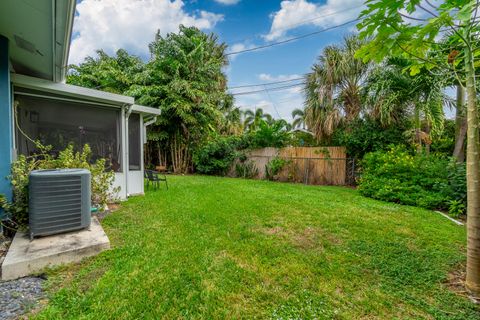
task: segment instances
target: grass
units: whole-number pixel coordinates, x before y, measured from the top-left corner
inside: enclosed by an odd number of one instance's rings
[[[145,196],[132,198],[122,205],[121,209],[106,217],[102,223],[114,248],[80,264],[52,271],[49,278],[50,303],[33,318],[44,319],[226,319],[250,318],[273,319],[373,319],[377,318],[480,319],[480,309],[463,297],[450,291],[445,283],[449,272],[465,262],[465,230],[433,212],[417,208],[386,203],[365,198],[352,189],[337,187],[322,187],[237,179],[196,176],[170,176],[169,180],[170,190],[150,191]]]

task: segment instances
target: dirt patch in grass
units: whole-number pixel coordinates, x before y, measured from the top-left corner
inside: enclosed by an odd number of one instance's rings
[[[307,250],[316,248],[317,249],[323,249],[323,245],[320,243],[318,238],[319,234],[318,230],[315,229],[311,227],[308,227],[293,235],[292,239],[295,246],[301,249]]]
[[[272,236],[284,239],[289,242],[294,246],[302,250],[323,249],[323,244],[327,242],[336,245],[340,244],[342,241],[336,236],[330,233],[324,231],[322,228],[309,226],[305,228],[299,230],[289,229],[279,226],[263,228],[258,228],[256,231],[268,236]]]
[[[260,231],[263,233],[267,235],[280,235],[285,233],[285,231],[282,227],[278,226],[270,228],[264,228]]]
[[[445,285],[452,291],[456,294],[465,297],[469,299],[475,303],[480,304],[480,300],[473,297],[468,292],[465,287],[466,277],[466,268],[465,264],[458,264],[453,270],[448,273],[447,278]]]
[[[100,211],[96,213],[96,216],[100,222],[105,218],[105,217],[121,208],[121,204],[117,203],[111,203],[109,204],[108,205],[108,209],[103,211]]]

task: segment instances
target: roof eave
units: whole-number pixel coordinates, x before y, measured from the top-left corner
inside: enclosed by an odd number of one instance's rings
[[[57,94],[93,101],[95,101],[120,107],[126,105],[134,105],[134,98],[117,94],[91,89],[63,83],[54,82],[42,79],[13,73],[11,76],[11,80],[14,85],[19,87]]]
[[[56,27],[57,23],[54,23],[54,46],[53,55],[54,53],[53,80],[55,82],[65,82],[66,74],[68,70],[68,60],[70,48],[70,43],[72,34],[74,17],[75,16],[76,0],[67,0],[65,4],[66,10],[64,11],[60,10],[56,10],[55,17],[55,22],[65,19],[64,26],[65,32],[57,37],[57,32]],[[60,46],[59,50],[60,54],[57,54],[57,46]]]

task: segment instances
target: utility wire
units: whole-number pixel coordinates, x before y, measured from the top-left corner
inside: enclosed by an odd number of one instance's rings
[[[284,83],[296,81],[306,79],[303,77],[299,77],[301,78],[296,78],[285,80],[276,81],[270,82],[262,83],[247,85],[242,85],[229,87],[229,89],[245,88],[252,87],[262,87],[270,85]],[[306,77],[309,74],[305,74]]]
[[[281,116],[276,107],[275,103],[274,103],[272,98],[266,86],[265,87],[264,86],[265,90],[265,91],[271,103],[279,118],[281,118]]]
[[[276,91],[285,90],[291,88],[293,88],[305,85],[305,83],[298,83],[298,84],[276,87],[268,89],[268,91]],[[232,93],[230,94],[234,96],[241,95],[246,95],[260,93],[267,91],[267,90],[264,89],[262,90],[248,91],[236,93]]]
[[[331,16],[332,16],[346,12],[354,9],[358,9],[364,6],[363,2],[361,5],[353,7],[347,8],[343,10],[332,12],[319,16],[315,16],[312,18],[304,20],[298,23],[290,24],[278,29],[275,30],[277,31],[286,31],[293,28],[300,26],[305,25],[313,21]],[[234,42],[244,42],[255,38],[258,36],[251,36],[251,37],[240,39],[242,40],[234,40]]]
[[[356,19],[348,21],[344,23],[313,32],[284,40],[276,42],[247,49],[237,51],[224,54],[227,56],[254,51],[287,43],[295,41],[322,33],[341,27],[345,26],[354,22],[359,21],[358,17]]]

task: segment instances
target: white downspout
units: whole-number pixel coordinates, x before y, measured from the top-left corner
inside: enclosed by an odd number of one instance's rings
[[[148,139],[147,138],[147,127],[155,123],[157,119],[157,116],[153,116],[151,119],[146,122],[143,123],[143,143],[146,144]],[[142,145],[142,154],[143,156],[143,151],[144,145]]]
[[[127,105],[125,106],[129,108],[125,110],[125,131],[124,135],[125,143],[125,150],[124,154],[125,158],[125,167],[124,165],[125,171],[125,186],[126,196],[128,199],[129,193],[128,183],[129,165],[129,134],[128,136],[129,130],[129,124],[128,126],[129,121],[129,117],[132,111],[132,109],[133,105]]]

